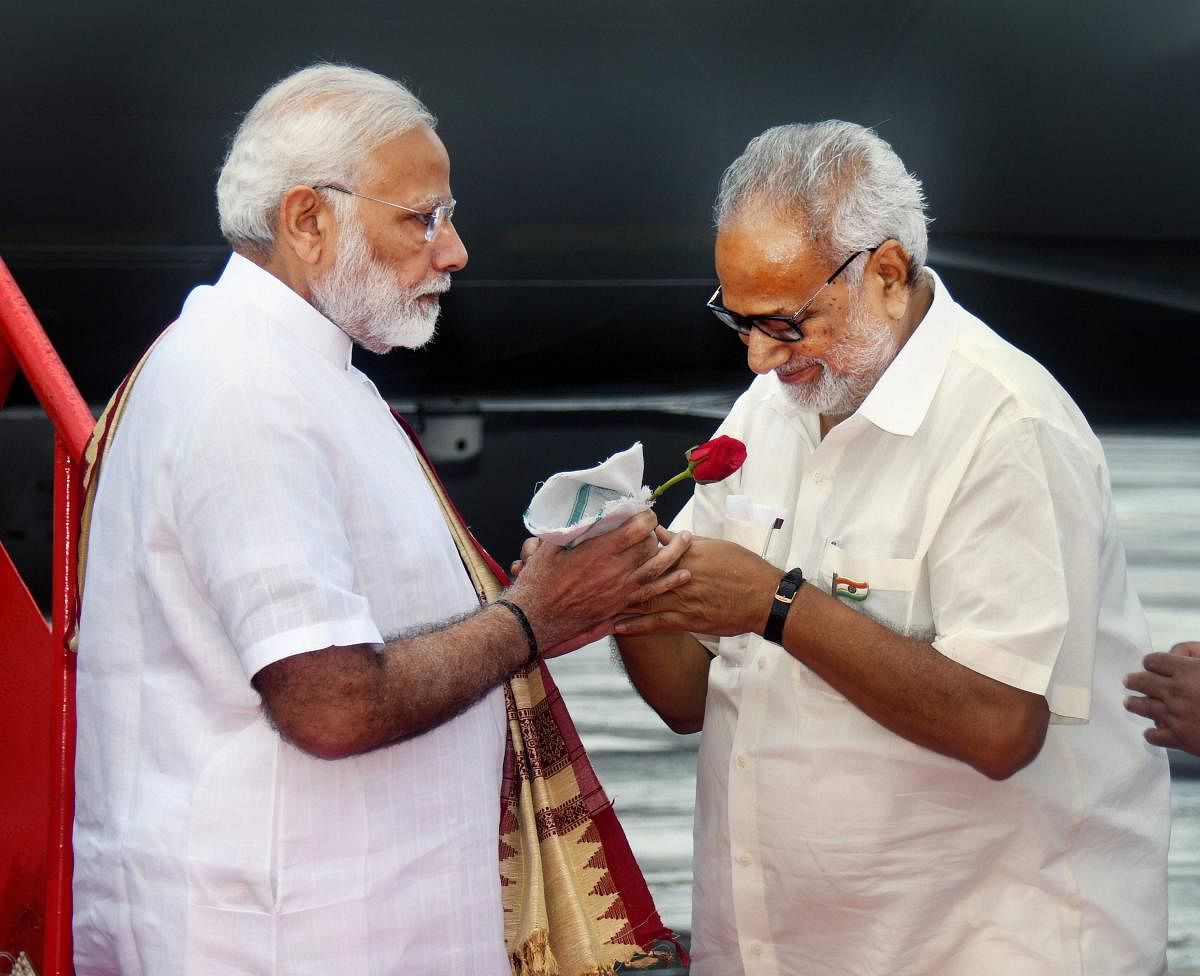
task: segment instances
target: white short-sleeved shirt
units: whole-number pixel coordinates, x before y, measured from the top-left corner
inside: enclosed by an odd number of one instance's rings
[[[249,679],[271,661],[332,645],[370,644],[474,608],[478,600],[412,449],[372,384],[351,365],[351,340],[283,283],[236,254],[215,286],[196,289],[138,377],[102,473],[94,510],[79,646],[74,899],[75,971],[87,974],[402,974],[436,972],[507,976],[498,875],[499,792],[505,721],[502,693],[497,689],[461,715],[415,739],[344,760],[321,761],[283,742],[267,722]]]
[[[739,494],[788,514],[766,557],[782,569],[800,566],[811,583],[830,593],[841,586],[848,604],[901,632],[929,640],[942,654],[984,675],[1046,697],[1054,716],[1039,757],[1006,781],[993,782],[967,765],[913,744],[881,727],[779,646],[752,635],[720,639],[710,673],[698,774],[693,933],[694,976],[735,976],[739,973],[826,976],[1142,976],[1165,972],[1168,773],[1163,751],[1143,742],[1137,720],[1123,711],[1121,676],[1136,667],[1150,640],[1119,541],[1103,452],[1075,405],[1045,370],[959,307],[934,277],[935,299],[923,321],[858,411],[820,440],[817,416],[794,407],[774,374],[757,377],[719,429],[746,442],[749,460],[726,482],[699,487],[675,524],[762,551],[768,529],[726,517],[726,497]]]

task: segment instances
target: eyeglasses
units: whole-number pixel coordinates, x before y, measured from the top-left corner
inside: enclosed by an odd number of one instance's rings
[[[312,187],[317,190],[326,189],[383,204],[412,214],[418,217],[424,227],[424,241],[431,242],[435,239],[441,227],[452,219],[457,201],[451,198],[448,202],[438,203],[428,210],[421,210],[365,195],[335,184],[319,184]]]
[[[777,341],[792,342],[801,340],[803,336],[799,321],[822,291],[836,280],[842,273],[860,254],[876,252],[877,246],[854,252],[831,274],[812,296],[791,315],[777,315],[743,316],[728,309],[720,302],[721,286],[717,289],[709,300],[707,306],[721,322],[744,336],[748,336],[753,328],[758,328],[760,332]],[[783,326],[774,326],[766,323],[782,322]]]

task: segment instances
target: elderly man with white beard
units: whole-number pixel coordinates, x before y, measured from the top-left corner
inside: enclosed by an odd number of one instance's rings
[[[468,256],[454,225],[448,156],[426,108],[401,85],[362,69],[320,64],[271,87],[243,120],[217,183],[221,228],[235,251],[217,283],[196,289],[136,372],[94,490],[78,642],[78,725],[74,900],[75,972],[89,974],[445,973],[507,976],[498,835],[507,718],[502,683],[543,654],[563,653],[611,630],[618,614],[687,578],[671,568],[687,544],[659,547],[651,512],[570,551],[545,546],[511,587],[483,606],[421,457],[368,379],[350,364],[353,344],[377,352],[422,346],[433,336],[441,295]],[[114,411],[97,426],[102,439],[111,435]]]
[[[716,267],[721,284],[708,306],[744,342],[755,379],[718,430],[747,442],[748,461],[727,481],[699,486],[672,528],[696,533],[682,562],[692,578],[616,628],[623,661],[636,688],[673,730],[703,733],[698,764],[692,954],[694,976],[757,974],[820,976],[1049,976],[1165,973],[1168,774],[1163,752],[1137,739],[1122,708],[1119,681],[1149,642],[1143,614],[1126,572],[1103,454],[1081,413],[1047,372],[954,302],[942,281],[926,265],[926,218],[922,190],[889,145],[867,128],[837,121],[775,128],[754,139],[723,176],[716,206]]]

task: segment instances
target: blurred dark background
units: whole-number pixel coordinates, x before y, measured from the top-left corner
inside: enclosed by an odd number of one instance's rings
[[[428,351],[359,358],[386,396],[420,419],[451,417],[443,456],[450,485],[482,537],[506,560],[521,535],[518,514],[535,482],[561,467],[586,467],[640,437],[647,442],[648,482],[675,471],[681,452],[710,431],[720,410],[688,406],[695,394],[727,400],[748,381],[741,345],[702,308],[714,284],[710,206],[719,174],[753,135],[776,123],[838,117],[874,126],[923,180],[933,217],[931,261],[958,300],[1052,369],[1096,424],[1181,425],[1200,420],[1194,365],[1200,302],[1200,129],[1200,5],[1193,0],[1055,0],[818,3],[613,0],[603,3],[314,3],[9,2],[0,21],[1,253],[89,402],[99,405],[194,284],[217,277],[227,255],[217,228],[213,187],[228,137],[260,92],[283,74],[318,59],[356,63],[407,81],[437,115],[452,161],[458,225],[472,258],[447,298],[439,340]],[[50,475],[29,392],[18,384],[0,421],[0,539],[15,552],[41,536],[43,519],[35,488]]]

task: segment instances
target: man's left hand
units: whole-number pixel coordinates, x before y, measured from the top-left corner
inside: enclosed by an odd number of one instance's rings
[[[762,633],[782,572],[744,547],[728,541],[696,537],[677,567],[688,570],[692,578],[683,585],[630,609],[631,613],[617,625],[617,634],[624,636],[638,636],[667,631],[687,631],[715,636],[733,636],[750,632]],[[655,530],[660,543],[667,545],[674,536],[661,526]]]

